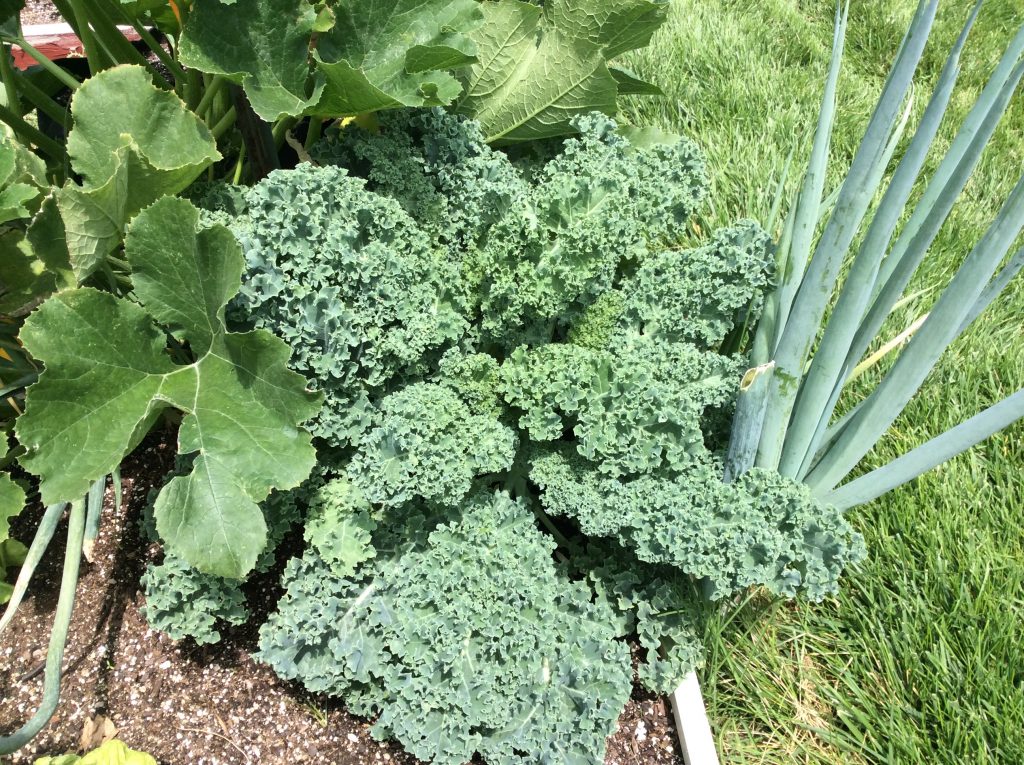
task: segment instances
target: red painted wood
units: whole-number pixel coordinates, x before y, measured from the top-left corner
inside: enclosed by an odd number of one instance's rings
[[[49,59],[56,61],[71,58],[79,58],[84,56],[84,50],[81,42],[68,24],[47,24],[45,25],[28,25],[23,28],[25,40]],[[15,66],[23,71],[38,64],[35,60],[17,46],[12,46],[12,53]],[[138,33],[130,27],[124,27],[120,29],[128,41],[140,40]]]

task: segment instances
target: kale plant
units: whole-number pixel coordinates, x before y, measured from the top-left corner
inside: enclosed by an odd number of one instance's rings
[[[261,631],[260,656],[283,676],[344,698],[352,710],[377,717],[375,734],[396,738],[420,759],[461,764],[478,752],[490,762],[597,763],[630,690],[632,673],[625,637],[635,636],[646,655],[638,676],[650,688],[666,692],[701,661],[701,604],[752,586],[819,599],[835,591],[841,569],[863,557],[863,543],[840,514],[791,480],[764,469],[724,482],[727,426],[747,361],[729,337],[756,319],[775,274],[768,235],[746,220],[687,247],[681,234],[706,195],[705,170],[697,149],[681,138],[622,128],[600,114],[575,119],[578,136],[515,157],[488,146],[477,124],[437,110],[389,113],[374,132],[354,127],[330,131],[311,153],[316,162],[277,172],[242,194],[213,189],[198,201],[208,219],[228,225],[241,243],[247,269],[227,317],[242,329],[269,330],[291,345],[291,363],[326,399],[313,425],[326,482],[306,501],[305,553],[287,563],[280,607]]]

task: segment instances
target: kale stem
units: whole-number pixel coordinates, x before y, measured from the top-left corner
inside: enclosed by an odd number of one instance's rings
[[[552,535],[561,547],[565,548],[569,547],[570,543],[567,537],[559,531],[550,518],[542,508],[538,502],[533,501],[529,503],[535,515],[542,524]]]

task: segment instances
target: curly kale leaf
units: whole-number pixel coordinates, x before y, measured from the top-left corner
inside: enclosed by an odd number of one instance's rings
[[[376,554],[371,542],[371,535],[378,523],[371,517],[371,507],[357,487],[342,479],[336,479],[323,485],[313,497],[309,508],[305,530],[305,539],[308,545],[315,549],[337,577],[353,576],[359,565]]]
[[[568,341],[572,344],[595,350],[607,350],[618,331],[626,299],[622,291],[618,289],[611,289],[597,297],[592,303],[584,308],[575,318],[567,333]]]
[[[300,678],[311,688],[358,699],[380,712],[374,735],[396,737],[414,756],[436,763],[461,765],[477,752],[494,765],[520,762],[524,751],[540,762],[602,763],[605,738],[611,733],[632,686],[628,647],[617,639],[616,621],[609,605],[592,602],[593,592],[584,583],[572,583],[557,571],[551,558],[554,543],[536,529],[530,511],[503,495],[476,494],[462,504],[460,519],[436,527],[425,543],[414,534],[402,549],[378,557],[361,580],[338,579],[312,553],[290,564],[285,576],[287,591],[280,610],[261,631],[261,657],[284,676]]]
[[[453,347],[440,358],[435,382],[448,387],[462,399],[473,413],[498,417],[504,413],[501,401],[501,389],[500,366],[494,357],[481,353],[466,353]]]
[[[150,626],[167,634],[176,641],[190,637],[200,644],[217,643],[222,636],[216,628],[219,622],[238,626],[248,621],[250,615],[237,580],[201,573],[179,558],[167,556],[161,565],[149,565],[140,580],[147,600],[142,612]]]
[[[271,666],[282,678],[300,680],[312,692],[327,692],[345,699],[347,708],[358,714],[375,715],[388,695],[379,682],[391,657],[381,627],[371,613],[382,586],[381,575],[392,567],[401,565],[403,556],[426,545],[430,531],[439,520],[417,504],[407,508],[385,508],[371,537],[373,554],[349,577],[338,576],[316,548],[308,549],[301,558],[293,558],[286,565],[282,579],[285,592],[278,604],[278,609],[261,628],[258,658]]]
[[[348,477],[372,503],[400,505],[417,496],[447,504],[456,504],[469,492],[473,479],[480,475],[505,470],[512,464],[517,444],[516,433],[492,416],[476,414],[451,388],[431,383],[417,383],[387,396],[380,403],[381,416],[373,427],[359,440],[348,468]]]
[[[344,165],[367,176],[367,186],[341,182],[339,169],[303,167],[264,182],[253,191],[263,211],[252,210],[231,226],[246,246],[250,271],[243,308],[259,325],[276,327],[297,348],[293,362],[329,393],[324,416],[337,421],[317,434],[353,440],[368,426],[373,406],[389,379],[419,377],[437,359],[399,332],[395,344],[411,344],[410,359],[385,358],[353,340],[340,344],[359,365],[380,367],[363,371],[369,385],[337,385],[350,388],[333,403],[332,378],[355,365],[338,361],[339,351],[326,345],[337,335],[333,312],[354,311],[372,286],[334,266],[331,284],[318,283],[325,264],[305,251],[331,254],[331,242],[320,242],[319,228],[332,228],[321,209],[332,206],[335,218],[343,217],[330,193],[340,184],[352,186],[352,212],[365,243],[386,237],[372,223],[387,220],[386,235],[407,234],[402,246],[408,271],[375,273],[377,282],[396,283],[372,307],[387,309],[398,295],[408,301],[425,296],[412,315],[428,319],[445,316],[446,307],[468,321],[479,309],[479,328],[466,323],[453,332],[433,332],[429,349],[455,343],[461,333],[479,347],[513,348],[524,342],[550,342],[552,330],[610,292],[623,270],[634,269],[673,236],[704,195],[704,166],[692,144],[675,137],[634,143],[604,116],[578,118],[581,135],[565,142],[561,152],[528,173],[482,143],[476,124],[436,112],[397,112],[381,118],[379,133],[350,127],[321,142],[313,152],[321,162]],[[357,323],[380,333],[402,328],[387,313]],[[388,200],[396,200],[421,226],[401,217]],[[303,303],[318,301],[319,311],[296,305],[292,294],[301,293]],[[415,257],[433,241],[433,257]],[[318,225],[306,226],[310,214]],[[296,189],[283,189],[287,179]],[[265,325],[267,312],[276,317]]]
[[[627,646],[615,640],[606,615],[592,605],[587,587],[559,578],[550,559],[554,543],[537,532],[530,511],[503,496],[479,495],[463,504],[461,521],[441,526],[431,534],[429,549],[411,554],[385,578],[384,602],[395,616],[390,645],[403,666],[404,691],[383,709],[377,732],[396,735],[413,754],[436,762],[463,763],[477,750],[490,763],[515,762],[524,750],[540,761],[596,761],[630,690]],[[448,683],[437,684],[438,676],[452,678]]]
[[[112,471],[141,440],[162,410],[173,407],[184,413],[178,436],[180,454],[196,454],[190,473],[171,479],[161,492],[155,507],[157,526],[170,551],[206,573],[241,579],[251,570],[267,542],[267,530],[259,504],[272,490],[294,488],[307,476],[315,460],[310,435],[298,426],[319,409],[319,399],[305,390],[301,376],[287,369],[287,345],[267,331],[229,332],[224,323],[224,306],[238,289],[243,262],[234,238],[224,227],[199,228],[197,210],[187,201],[166,196],[135,217],[124,246],[139,304],[88,288],[61,291],[28,317],[20,337],[31,354],[47,366],[27,395],[27,411],[17,420],[17,437],[27,450],[20,462],[40,477],[40,492],[46,505],[82,497],[93,481]],[[168,352],[168,334],[179,349],[187,343],[194,362],[177,365]]]
[[[735,325],[737,313],[749,311],[755,319],[759,312],[763,294],[770,284],[773,267],[768,235],[754,221],[744,221],[736,225],[716,232],[711,241],[700,247],[680,252],[669,250],[648,258],[632,277],[621,285],[623,304],[619,326],[670,342],[690,342],[706,348],[718,347]]]
[[[575,518],[586,535],[615,537],[643,561],[671,565],[692,576],[706,580],[714,597],[721,597],[752,585],[762,585],[778,596],[793,597],[800,591],[816,601],[837,591],[837,579],[844,568],[864,558],[863,540],[836,509],[816,501],[806,486],[761,469],[753,469],[728,485],[721,480],[722,466],[711,458],[696,460],[675,472],[645,474],[627,481],[607,477],[581,457],[562,447],[536,451],[531,458],[530,479],[543,489],[541,500],[548,513]]]
[[[705,664],[702,638],[707,607],[690,577],[670,566],[640,562],[626,549],[612,542],[593,540],[574,552],[569,561],[574,571],[591,582],[599,600],[607,603],[619,614],[621,635],[635,635],[645,653],[637,669],[638,680],[655,693],[670,694],[687,674]]]
[[[743,362],[700,350],[688,344],[641,341],[612,351],[600,351],[573,344],[552,344],[529,350],[521,348],[513,352],[502,368],[505,397],[509,404],[521,411],[520,425],[536,440],[557,440],[570,428],[581,454],[600,463],[600,469],[612,475],[641,472],[665,466],[680,467],[705,450],[701,424],[705,409],[727,403],[734,396]]]
[[[378,131],[363,130],[355,126],[332,131],[310,151],[315,161],[349,168],[366,177],[368,188],[396,200],[433,239],[453,247],[473,248],[506,212],[517,207],[530,191],[526,180],[505,154],[490,148],[485,142],[478,123],[437,109],[429,110],[402,110],[380,114]]]
[[[498,342],[512,347],[519,344],[523,326],[553,324],[579,311],[612,287],[624,264],[643,261],[652,246],[668,240],[690,216],[704,196],[706,181],[703,162],[693,144],[681,138],[673,143],[637,147],[617,131],[615,122],[598,114],[574,120],[581,136],[567,140],[560,153],[536,171],[524,211],[506,216],[494,226],[480,252],[478,270],[486,276],[483,287],[482,330]]]
[[[316,167],[306,164],[288,172],[274,172],[248,192],[246,200],[247,215],[232,225],[242,244],[248,268],[239,296],[232,306],[231,317],[272,331],[292,346],[291,366],[325,394],[325,405],[311,427],[314,433],[343,445],[361,435],[372,424],[372,401],[395,376],[412,376],[426,372],[430,355],[459,339],[467,331],[467,322],[451,288],[459,283],[459,265],[448,260],[447,251],[436,249],[396,202],[367,190],[364,182],[335,167]]]

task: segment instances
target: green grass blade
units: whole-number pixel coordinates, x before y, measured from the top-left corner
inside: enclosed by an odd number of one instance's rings
[[[793,301],[792,311],[776,350],[776,371],[771,389],[757,464],[762,467],[777,468],[785,475],[793,475],[805,452],[794,453],[786,466],[781,463],[788,427],[801,427],[800,442],[805,448],[817,424],[817,417],[804,423],[790,419],[800,388],[799,382],[847,253],[877,191],[885,170],[882,161],[934,22],[937,0],[921,0],[916,13],[856,153],[832,213],[811,258]],[[831,391],[830,387],[809,404],[820,413]]]
[[[1024,226],[1024,176],[1022,176],[992,224],[968,256],[933,308],[927,320],[876,389],[872,392],[838,439],[806,478],[806,482],[819,496],[832,490],[853,468],[887,430],[918,389],[938,359],[955,337],[960,327],[989,283],[993,274]]]
[[[822,500],[844,510],[870,501],[906,483],[986,439],[1024,416],[1024,388],[989,408],[884,466],[854,480],[826,495]]]
[[[944,66],[935,90],[918,127],[883,196],[842,288],[797,399],[780,462],[780,471],[798,478],[806,471],[809,460],[818,450],[849,370],[848,358],[859,325],[871,299],[880,266],[907,202],[918,179],[948,106],[959,72],[959,62],[963,47],[980,8],[978,3],[964,27]],[[910,113],[908,108],[894,136],[897,140]],[[896,140],[891,140],[887,152],[895,149]]]

